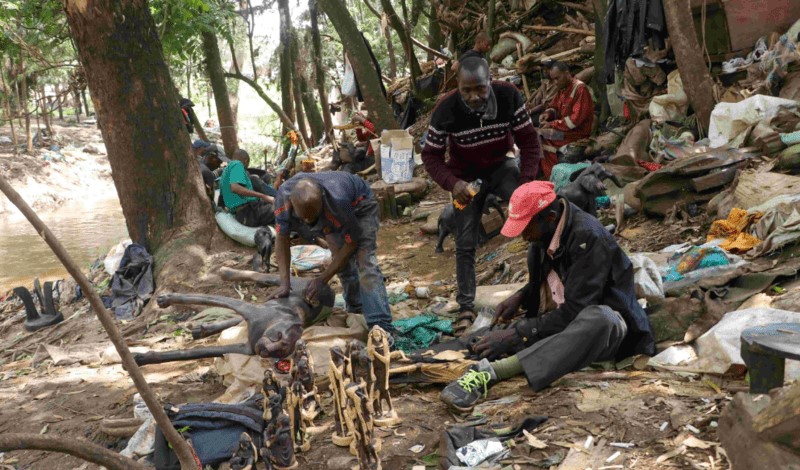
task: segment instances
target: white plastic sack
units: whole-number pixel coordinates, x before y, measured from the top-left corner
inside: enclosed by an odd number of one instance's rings
[[[122,241],[113,247],[109,251],[104,260],[104,270],[111,276],[113,276],[119,268],[123,256],[126,248],[133,242],[129,239]]]
[[[354,71],[351,64],[349,60],[345,60],[345,71],[344,76],[341,87],[342,95],[347,96],[353,97],[357,95],[357,91],[355,75]]]
[[[660,369],[700,373],[725,374],[732,365],[745,365],[740,353],[741,342],[740,338],[742,331],[748,328],[776,323],[800,322],[800,312],[796,312],[767,308],[752,308],[727,313],[717,324],[695,341],[694,345],[680,345],[669,348],[651,359],[647,365]],[[795,380],[800,378],[800,361],[786,360],[785,380]],[[688,348],[693,349],[694,355]]]
[[[663,282],[660,271],[656,263],[650,258],[643,254],[638,253],[630,256],[634,271],[634,285],[637,298],[649,298],[651,297],[664,298]]]
[[[299,271],[310,271],[316,269],[323,269],[330,264],[332,257],[331,251],[327,249],[314,245],[297,245],[291,247],[291,264],[293,268]]]
[[[659,95],[652,98],[649,108],[649,111],[652,119],[657,122],[664,122],[668,120],[676,120],[686,116],[688,109],[688,97],[684,90],[681,77],[679,71],[675,70],[668,75],[668,93],[663,95]]]
[[[744,132],[751,126],[761,121],[770,119],[776,115],[781,107],[797,107],[797,101],[762,95],[756,95],[737,103],[718,103],[712,112],[709,129],[710,143],[712,147],[722,147]]]

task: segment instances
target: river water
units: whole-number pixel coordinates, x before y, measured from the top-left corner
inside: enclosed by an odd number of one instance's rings
[[[88,201],[69,201],[53,212],[38,214],[66,248],[68,252],[82,269],[86,269],[98,256],[105,255],[110,248],[122,240],[128,238],[125,221],[117,198]],[[47,245],[39,236],[27,220],[21,214],[17,213],[0,219],[0,295],[13,287],[20,285],[29,285],[35,277],[50,280],[65,278],[69,276],[65,269]]]

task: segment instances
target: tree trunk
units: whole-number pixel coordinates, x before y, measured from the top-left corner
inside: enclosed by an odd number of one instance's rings
[[[438,13],[435,4],[431,3],[428,34],[428,47],[440,51],[445,42],[445,38],[438,20]],[[435,58],[430,52],[428,55],[428,60],[435,60]]]
[[[295,77],[294,77],[292,89],[293,98],[298,128],[302,139],[304,140],[307,146],[311,146],[311,142],[306,121],[300,87]]]
[[[10,102],[10,90],[5,80],[5,74],[0,70],[0,80],[2,80],[2,84],[3,90],[5,111],[10,127],[12,137],[13,149],[13,153],[15,157],[18,156],[18,140],[14,123],[14,119]]]
[[[292,70],[291,47],[292,25],[289,11],[288,0],[278,0],[278,5],[280,21],[280,43],[279,48],[280,84],[283,110],[293,123],[296,119],[292,87]]]
[[[309,89],[306,70],[307,70],[307,65],[305,60],[299,52],[300,39],[296,34],[293,39],[294,75],[294,80],[301,102],[310,133],[310,147],[314,147],[320,140],[324,134],[325,130],[324,124],[315,99],[313,95],[313,91]]]
[[[76,86],[72,91],[73,93],[73,101],[76,119],[77,123],[82,122],[80,118],[82,111],[80,96],[79,91]]]
[[[206,60],[206,69],[213,92],[214,96],[224,149],[227,156],[231,157],[238,148],[237,134],[234,119],[230,105],[224,71],[222,65],[219,48],[216,36],[213,32],[203,31],[202,36],[203,47]]]
[[[333,126],[328,98],[324,67],[322,63],[323,54],[321,41],[318,24],[318,9],[316,0],[309,0],[309,10],[311,25],[313,62],[315,73],[316,87],[319,95],[324,125],[325,134],[329,142],[333,142]]]
[[[605,42],[604,31],[608,0],[592,0],[595,14],[595,46],[594,65],[595,71],[593,79],[592,86],[595,92],[597,103],[600,107],[600,115],[599,119],[600,123],[605,122],[608,117],[610,112],[607,93],[607,87],[604,70],[605,66]]]
[[[26,137],[26,153],[32,153],[33,149],[33,137],[30,126],[30,115],[28,103],[28,94],[25,61],[21,55],[19,63],[21,74],[20,96],[22,109],[24,116],[24,121]]]
[[[46,87],[42,86],[40,94],[41,94],[42,102],[41,107],[42,105],[43,116],[45,127],[49,135],[53,136],[52,129],[50,119],[50,107],[47,100],[45,88]]]
[[[352,65],[363,95],[365,103],[372,116],[376,125],[376,132],[380,135],[381,130],[397,128],[397,124],[393,117],[391,109],[384,98],[380,85],[380,79],[374,67],[366,46],[360,34],[356,24],[341,0],[318,0],[322,9],[326,14],[337,31],[348,55],[352,60]]]
[[[241,17],[233,22],[231,30],[231,62],[228,68],[228,73],[234,73],[241,68],[246,56],[246,43],[242,40],[243,36],[241,29]],[[239,81],[235,80],[227,83],[228,89],[228,95],[234,124],[238,127]],[[240,9],[247,8],[247,2],[243,0],[239,0],[239,5]]]
[[[196,274],[203,259],[197,253],[210,246],[216,225],[203,185],[197,161],[190,152],[191,141],[182,120],[178,96],[165,61],[155,25],[146,2],[102,0],[64,0],[66,16],[95,103],[98,123],[107,149],[113,178],[124,214],[128,231],[133,241],[143,245],[154,255],[156,282],[160,289],[171,284],[167,280],[187,284]],[[171,425],[162,423],[158,415],[154,414],[162,432],[175,450],[184,469],[196,468],[190,449]],[[148,408],[154,409],[148,400]]]
[[[389,68],[388,73],[388,77],[394,80],[397,78],[397,64],[394,46],[390,32],[388,16],[384,13],[381,16],[381,31],[386,44]]]
[[[709,126],[711,113],[715,105],[713,90],[713,81],[709,73],[703,57],[703,50],[698,41],[693,19],[689,0],[675,0],[663,2],[663,6],[670,38],[683,84],[691,105],[697,115],[700,126],[707,131]]]
[[[61,121],[63,121],[63,116],[62,101],[60,83],[55,83],[56,100],[59,119]]]
[[[487,21],[487,32],[491,40],[492,44],[496,44],[494,35],[495,31],[496,15],[496,0],[489,0],[488,4]]]
[[[85,88],[81,90],[81,95],[85,112],[85,114],[87,117],[87,119],[90,115],[89,106],[89,101],[87,98],[86,94],[86,90]]]
[[[191,75],[192,67],[191,54],[188,59],[186,70],[186,98],[190,100],[192,95],[191,84]]]
[[[411,38],[410,32],[401,20],[394,9],[390,0],[381,0],[382,9],[387,15],[389,23],[399,36],[401,40],[406,58],[408,62],[410,73],[410,82],[413,94],[416,92],[416,82],[421,73],[421,69],[418,61],[415,55],[414,48]],[[361,37],[359,33],[358,38]]]

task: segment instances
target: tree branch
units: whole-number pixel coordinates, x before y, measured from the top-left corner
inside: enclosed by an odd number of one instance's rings
[[[41,450],[68,454],[97,465],[105,467],[110,470],[147,470],[147,467],[137,462],[82,438],[45,436],[36,434],[12,433],[0,434],[0,451],[6,452],[17,450]]]

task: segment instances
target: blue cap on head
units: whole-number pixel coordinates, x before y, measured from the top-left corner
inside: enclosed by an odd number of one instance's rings
[[[208,142],[201,139],[198,139],[193,142],[192,147],[194,149],[203,148],[207,148],[211,146],[212,145]]]

